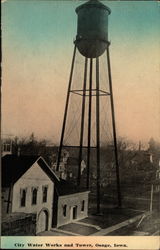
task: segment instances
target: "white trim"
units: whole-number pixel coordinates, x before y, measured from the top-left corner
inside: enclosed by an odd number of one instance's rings
[[[39,159],[40,161],[40,159],[44,161],[44,162],[48,168],[59,182],[60,180],[57,176],[49,166],[42,156],[41,156],[34,162],[38,162],[37,163],[39,166],[38,161]],[[40,165],[40,167],[41,167],[41,166]]]

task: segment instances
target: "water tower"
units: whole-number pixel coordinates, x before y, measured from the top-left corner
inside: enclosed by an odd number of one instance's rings
[[[118,203],[118,206],[121,206],[120,182],[119,177],[119,170],[117,146],[116,130],[115,121],[114,105],[111,72],[109,49],[110,42],[108,40],[108,17],[111,12],[109,8],[103,4],[98,0],[91,0],[76,8],[76,12],[78,17],[77,32],[76,38],[74,42],[74,49],[70,75],[63,122],[57,165],[57,172],[59,169],[60,161],[63,147],[67,146],[64,142],[64,138],[65,136],[67,123],[69,122],[68,115],[73,104],[71,99],[71,95],[77,96],[76,98],[80,97],[80,111],[76,113],[80,116],[80,123],[78,128],[79,134],[78,141],[78,145],[70,145],[70,147],[77,147],[79,152],[78,156],[77,183],[78,187],[82,183],[81,176],[81,170],[82,152],[85,147],[87,154],[87,158],[86,162],[87,166],[87,178],[86,185],[89,190],[90,187],[90,174],[92,170],[91,165],[90,156],[93,145],[91,145],[92,134],[94,133],[95,139],[95,144],[94,146],[96,154],[96,179],[97,201],[97,213],[100,213],[100,201],[101,179],[100,152],[101,138],[100,134],[101,130],[101,118],[103,115],[100,108],[101,99],[105,98],[109,99],[110,105],[110,110],[112,125],[113,142],[115,159],[116,179]],[[77,84],[75,89],[73,77],[75,74],[76,55],[78,52],[82,56],[84,69],[81,73],[82,80],[82,84],[80,84],[80,77],[76,79]],[[106,68],[107,76],[108,90],[104,90],[101,86],[101,77],[103,73],[100,67],[102,55],[106,60]],[[94,131],[92,125],[92,118],[95,122]],[[76,141],[76,136],[71,134],[70,136]],[[84,137],[86,137],[86,145],[84,142]],[[95,112],[92,112],[94,108]]]

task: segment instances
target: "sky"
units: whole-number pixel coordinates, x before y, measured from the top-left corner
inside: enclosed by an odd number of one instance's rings
[[[60,135],[71,63],[73,51],[73,41],[76,35],[77,16],[74,9],[82,3],[82,1],[74,0],[69,1],[55,0],[8,0],[2,3],[2,134],[10,134],[14,136],[29,136],[33,131],[36,137],[50,139],[57,143]],[[109,17],[109,40],[111,41],[110,52],[112,71],[112,76],[116,117],[116,123],[118,136],[128,138],[134,141],[147,141],[152,137],[160,141],[160,64],[159,60],[160,48],[160,4],[155,1],[101,1],[111,9],[111,14]]]

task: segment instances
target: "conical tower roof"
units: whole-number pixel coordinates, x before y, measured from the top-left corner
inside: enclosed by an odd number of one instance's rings
[[[99,8],[107,10],[109,13],[110,15],[111,11],[107,6],[103,4],[98,0],[89,0],[89,1],[81,5],[76,8],[76,12],[77,14],[79,10],[83,8],[95,8],[93,7],[98,8]]]

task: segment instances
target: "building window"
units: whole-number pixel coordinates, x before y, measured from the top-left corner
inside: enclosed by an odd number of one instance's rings
[[[36,205],[37,203],[37,195],[38,189],[36,188],[32,188],[32,205]]]
[[[47,202],[47,196],[48,190],[48,186],[43,186],[42,189],[42,201],[43,203]]]
[[[85,205],[85,201],[83,200],[81,204],[81,211],[84,211]]]
[[[4,144],[3,147],[3,151],[6,152],[10,152],[11,150],[11,145],[9,144]]]
[[[77,219],[77,206],[74,206],[73,209],[73,220]]]
[[[26,191],[28,190],[24,189],[21,189],[20,192],[20,205],[21,207],[25,207],[26,203]]]
[[[66,217],[67,211],[67,205],[64,205],[63,208],[63,216]]]

